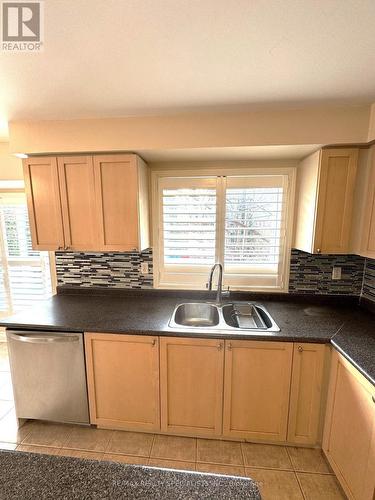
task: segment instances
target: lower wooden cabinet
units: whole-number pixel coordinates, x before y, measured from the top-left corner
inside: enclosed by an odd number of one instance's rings
[[[287,431],[290,383],[292,365],[293,343],[285,342],[247,341],[236,341],[226,341],[225,364],[224,393],[223,435],[227,437],[274,441],[286,441]]]
[[[294,344],[289,342],[242,340],[230,340],[171,337],[153,337],[140,335],[85,333],[87,374],[91,423],[96,424],[100,427],[162,432],[171,434],[208,437],[223,437],[236,439],[316,445],[320,439],[324,358],[327,347],[319,344]]]
[[[335,351],[332,360],[329,391],[323,443],[323,449],[329,461],[341,484],[349,498],[355,500],[373,500],[375,496],[375,387],[371,384],[344,358]]]
[[[161,431],[169,433],[210,436],[220,436],[222,431],[222,404],[223,382],[224,352],[224,341],[220,340],[189,338],[177,338],[165,337],[160,339],[160,373],[161,395]]]
[[[329,355],[329,349],[326,345],[311,343],[295,343],[293,353],[293,363],[289,412],[288,435],[288,442],[304,445],[316,445],[321,439],[321,427],[324,397],[326,392],[325,387],[325,369]]]
[[[134,335],[127,335],[91,333],[85,333],[85,346],[91,423],[104,427],[134,430],[156,431],[160,429],[159,396],[159,341],[157,337]]]

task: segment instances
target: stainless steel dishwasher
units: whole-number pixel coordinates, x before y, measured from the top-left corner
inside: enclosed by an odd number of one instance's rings
[[[38,419],[62,422],[89,423],[89,417],[83,341],[83,334],[77,333],[6,330],[7,335],[16,412],[18,418]]]

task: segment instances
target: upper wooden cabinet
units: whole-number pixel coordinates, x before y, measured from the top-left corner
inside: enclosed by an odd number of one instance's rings
[[[298,203],[296,215],[296,221],[295,248],[311,253],[336,254],[349,253],[350,234],[355,183],[357,169],[358,149],[325,149],[317,152],[304,159],[298,167],[297,181]]]
[[[149,232],[148,221],[148,179],[147,168],[142,160],[134,155],[103,155],[94,157],[94,164],[99,227],[100,249],[105,251],[132,250],[143,249],[149,247],[148,236]]]
[[[329,392],[323,442],[323,449],[335,473],[349,498],[355,500],[373,500],[375,496],[375,387],[360,374],[356,368],[338,353],[334,351],[331,369]]]
[[[369,164],[368,175],[366,179],[367,182],[366,187],[365,199],[363,210],[363,219],[360,254],[370,258],[375,258],[375,147],[372,147],[369,152],[369,156],[368,160]]]
[[[99,248],[98,235],[97,212],[95,201],[94,173],[92,157],[88,156],[70,157],[58,157],[59,182],[64,230],[65,249],[74,250],[94,250]]]
[[[26,158],[23,163],[25,183],[29,216],[33,248],[37,250],[52,250],[63,249],[64,245],[64,237],[61,207],[57,159],[53,157]]]
[[[227,437],[274,441],[286,441],[287,432],[290,382],[292,364],[293,344],[288,342],[246,341],[226,341],[225,362],[224,393],[223,435]]]
[[[76,156],[56,157],[35,157],[24,160],[24,171],[33,245],[34,249],[43,250],[140,251],[149,247],[148,173],[146,164],[134,154],[121,155]]]

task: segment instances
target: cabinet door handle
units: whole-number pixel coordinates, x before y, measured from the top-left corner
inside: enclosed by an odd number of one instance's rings
[[[298,348],[297,348],[300,353],[303,352],[303,347],[299,345]]]
[[[222,342],[221,344],[220,342],[217,346],[217,348],[220,352],[222,350],[223,346]]]
[[[319,255],[321,253],[321,249],[319,248],[318,247],[316,251]]]
[[[152,342],[152,347],[155,347],[157,341],[155,340],[157,339],[153,339]]]
[[[229,341],[228,346],[229,347],[227,347],[229,351],[232,350],[232,345]]]

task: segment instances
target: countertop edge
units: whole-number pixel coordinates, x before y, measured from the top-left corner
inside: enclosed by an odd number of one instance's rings
[[[363,375],[367,380],[375,386],[375,379],[370,376],[366,371],[367,370],[363,369],[345,350],[333,339],[331,339],[330,344],[341,354]]]

